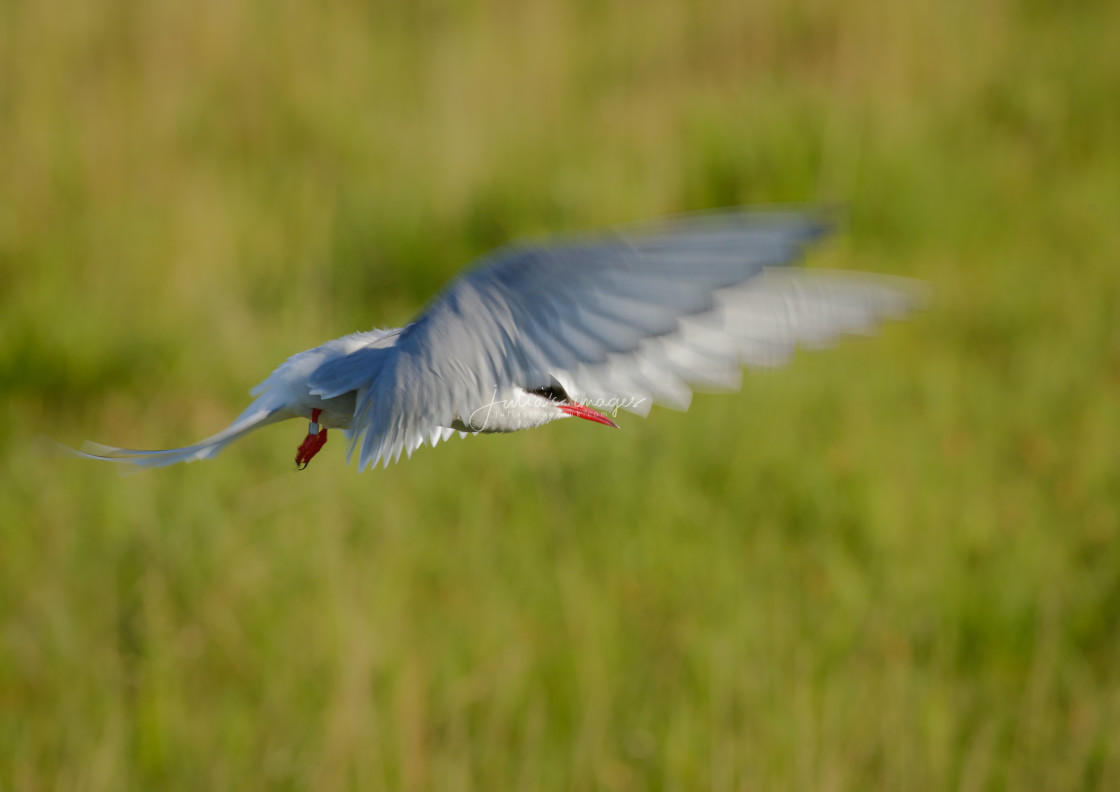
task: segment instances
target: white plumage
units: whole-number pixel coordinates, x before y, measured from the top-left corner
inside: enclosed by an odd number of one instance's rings
[[[679,218],[593,237],[513,246],[491,253],[437,296],[415,320],[405,328],[354,333],[292,356],[251,392],[257,398],[227,429],[192,446],[158,451],[129,450],[87,443],[82,456],[149,467],[209,457],[249,431],[287,418],[306,417],[314,423],[300,454],[303,465],[319,448],[306,448],[320,426],[346,430],[360,469],[409,455],[426,441],[434,446],[455,432],[513,432],[571,416],[611,423],[586,405],[646,414],[654,401],[686,409],[693,387],[728,390],[738,388],[742,366],[774,366],[785,362],[798,344],[820,346],[842,333],[869,333],[882,318],[903,316],[917,292],[912,282],[883,276],[777,268],[798,259],[804,248],[828,230],[827,222],[808,212],[735,212]]]

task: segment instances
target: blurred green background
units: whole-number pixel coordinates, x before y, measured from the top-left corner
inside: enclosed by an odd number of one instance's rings
[[[3,2],[0,20],[0,790],[245,789],[897,790],[1114,789],[1120,785],[1120,317],[1120,46],[1120,4],[980,1],[450,2]],[[116,468],[44,454],[37,436],[147,448],[182,445],[220,429],[247,403],[247,391],[289,354],[353,330],[401,324],[472,258],[513,237],[589,229],[686,210],[774,202],[842,204],[844,230],[809,263],[926,279],[934,299],[917,320],[747,379],[741,394],[696,397],[691,412],[622,417],[620,433],[570,421],[521,435],[456,440],[388,469],[357,475],[337,438],[304,474],[291,469],[305,426],[288,423],[247,438],[213,461],[118,478]]]

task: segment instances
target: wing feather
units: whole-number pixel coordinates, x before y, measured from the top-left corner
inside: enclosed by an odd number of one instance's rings
[[[727,213],[675,220],[596,238],[501,249],[449,285],[396,340],[392,355],[377,356],[358,392],[350,451],[359,450],[358,469],[395,460],[424,443],[447,439],[446,428],[513,386],[538,387],[558,378],[576,398],[613,399],[616,405],[644,414],[652,400],[685,409],[694,386],[721,389],[738,387],[741,365],[773,365],[787,358],[798,343],[821,344],[841,332],[866,331],[881,318],[904,311],[915,291],[908,282],[864,276],[825,275],[805,270],[771,270],[797,259],[807,245],[828,231],[828,224],[812,213]],[[326,371],[320,377],[322,391],[334,391],[351,381]]]

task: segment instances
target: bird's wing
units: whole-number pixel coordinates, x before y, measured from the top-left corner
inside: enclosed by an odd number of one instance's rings
[[[397,460],[403,450],[408,454],[460,415],[468,415],[508,386],[539,387],[558,377],[577,398],[614,398],[615,404],[644,413],[652,400],[684,408],[693,386],[735,388],[741,363],[771,365],[785,358],[798,341],[820,342],[841,332],[866,330],[879,316],[904,310],[908,291],[893,279],[819,274],[808,271],[773,273],[766,269],[791,262],[812,242],[830,229],[827,222],[812,214],[751,212],[687,217],[602,237],[502,249],[482,260],[477,268],[452,282],[400,336],[391,355],[379,355],[375,372],[358,392],[350,451],[359,448],[359,468]]]

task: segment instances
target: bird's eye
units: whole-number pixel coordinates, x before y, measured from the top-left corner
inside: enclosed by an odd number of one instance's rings
[[[542,387],[530,389],[526,389],[527,392],[546,398],[554,402],[566,402],[571,400],[568,394],[561,384],[554,379],[550,385]]]

